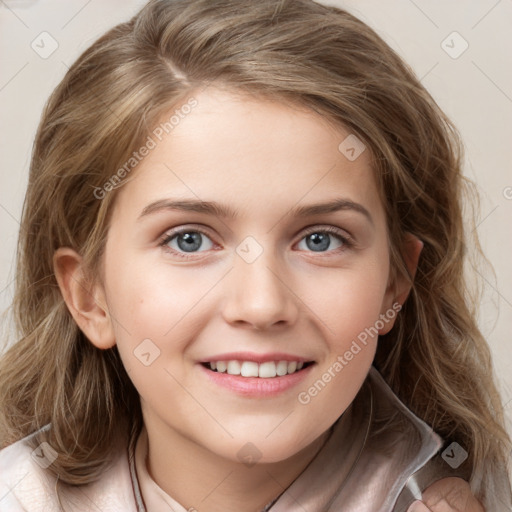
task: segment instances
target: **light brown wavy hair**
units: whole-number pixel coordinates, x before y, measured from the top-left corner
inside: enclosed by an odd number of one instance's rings
[[[138,432],[142,424],[139,397],[124,368],[116,347],[103,351],[93,346],[76,325],[63,299],[55,277],[52,258],[57,247],[70,246],[83,256],[89,282],[103,279],[102,258],[117,188],[96,198],[106,182],[143,142],[165,113],[185,102],[194,91],[212,84],[266,98],[311,108],[334,124],[356,134],[368,148],[387,217],[392,273],[409,276],[401,251],[407,232],[425,242],[412,289],[392,331],[381,337],[374,363],[401,400],[443,437],[457,442],[467,450],[472,468],[471,487],[484,504],[497,495],[505,503],[510,491],[506,467],[511,445],[504,424],[502,404],[494,380],[489,348],[476,323],[477,290],[468,284],[464,269],[468,246],[481,253],[475,234],[467,238],[474,226],[464,229],[463,203],[475,193],[462,173],[463,147],[458,132],[408,66],[371,28],[346,11],[305,0],[151,0],[137,15],[107,32],[78,58],[47,101],[35,140],[18,244],[15,295],[12,310],[19,340],[4,352],[0,364],[0,446],[6,446],[51,423],[51,428],[41,431],[33,445],[46,440],[60,455],[49,468],[65,483],[84,484],[97,480],[110,463],[119,438]]]

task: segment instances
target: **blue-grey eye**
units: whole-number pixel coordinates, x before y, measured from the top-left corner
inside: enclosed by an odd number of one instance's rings
[[[209,238],[201,232],[189,230],[176,233],[168,237],[165,243],[175,250],[187,252],[197,252],[201,247],[204,251],[212,248],[213,244]],[[204,240],[208,240],[207,247],[204,247]],[[177,243],[177,247],[172,245],[175,241]]]
[[[323,252],[329,249],[335,249],[340,247],[344,244],[340,239],[340,237],[332,233],[321,231],[317,231],[307,235],[302,239],[300,243],[305,240],[307,248],[315,252]],[[338,245],[332,248],[332,239],[337,240]]]

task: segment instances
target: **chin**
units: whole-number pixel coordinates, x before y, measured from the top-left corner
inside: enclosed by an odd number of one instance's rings
[[[298,442],[298,436],[287,436],[285,440],[278,437],[271,439],[272,435],[267,439],[263,436],[251,439],[246,437],[244,441],[236,440],[232,441],[228,450],[218,454],[233,462],[245,464],[250,467],[256,464],[274,464],[279,463],[291,458],[309,445],[304,443],[303,438],[301,443]]]

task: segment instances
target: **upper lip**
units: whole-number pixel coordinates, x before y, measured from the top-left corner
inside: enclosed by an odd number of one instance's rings
[[[261,354],[250,352],[231,352],[212,356],[200,361],[201,363],[205,363],[221,361],[230,361],[234,360],[255,362],[260,364],[266,362],[275,361],[302,362],[304,363],[313,361],[311,359],[291,354],[276,352]]]

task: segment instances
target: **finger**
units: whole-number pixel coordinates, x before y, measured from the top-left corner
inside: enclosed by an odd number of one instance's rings
[[[414,501],[411,505],[407,511],[408,512],[431,512],[431,509],[426,506],[423,502],[419,501]]]
[[[469,512],[469,510],[465,508],[461,509],[457,508],[446,500],[445,498],[442,498],[435,503],[431,504],[428,502],[429,509],[433,512]]]
[[[454,511],[467,512],[484,512],[484,510],[479,502],[472,493],[468,483],[458,478],[449,478],[437,482],[425,491],[422,498],[424,501],[433,512],[450,512]]]

